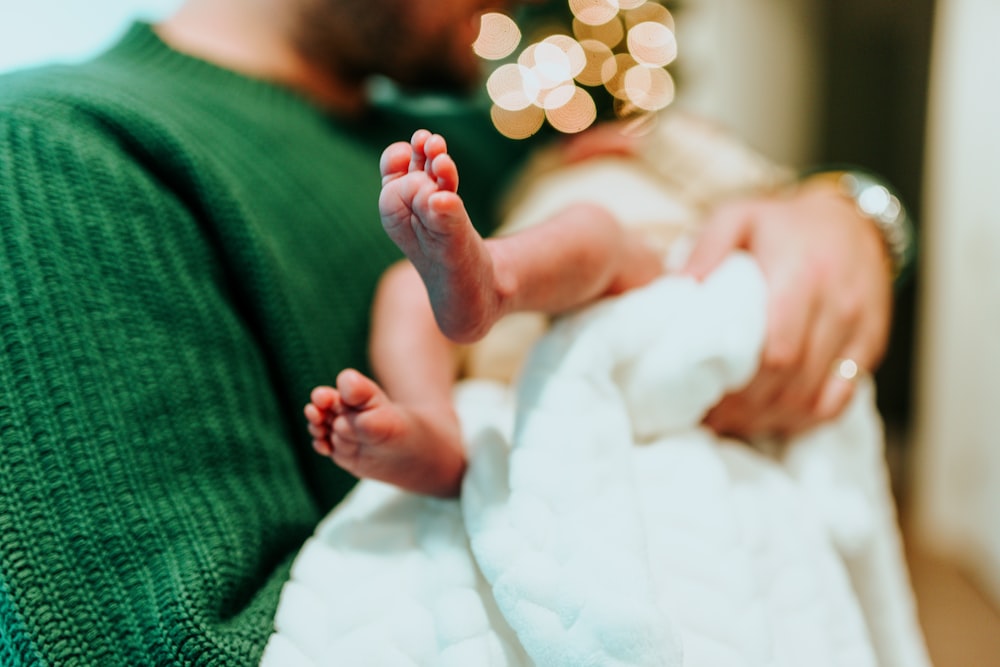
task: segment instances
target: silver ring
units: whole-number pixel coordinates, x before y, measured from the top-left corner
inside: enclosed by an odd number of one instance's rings
[[[834,374],[838,377],[849,382],[853,382],[857,379],[860,372],[860,368],[856,361],[850,358],[839,358],[834,363]]]

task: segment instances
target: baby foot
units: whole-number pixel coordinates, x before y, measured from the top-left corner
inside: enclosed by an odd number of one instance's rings
[[[314,389],[304,411],[315,450],[355,476],[383,481],[417,493],[441,496],[457,496],[466,464],[457,418],[451,409],[416,409],[394,403],[375,382],[354,370],[342,371],[337,380],[336,387],[321,386]]]
[[[457,192],[459,173],[442,137],[420,129],[409,142],[396,142],[384,151],[380,165],[383,183],[379,208],[385,230],[415,266],[427,289],[438,326],[447,337],[457,342],[469,343],[482,338],[503,313],[504,302],[490,254],[482,238],[475,229]]]

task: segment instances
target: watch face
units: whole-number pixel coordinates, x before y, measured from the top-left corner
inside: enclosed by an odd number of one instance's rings
[[[856,196],[857,204],[861,211],[872,217],[893,219],[898,215],[900,208],[898,200],[884,186],[874,184],[864,187]]]
[[[873,177],[860,172],[842,172],[838,182],[841,190],[855,202],[858,211],[876,225],[882,235],[891,258],[894,272],[898,275],[908,262],[908,258],[912,247],[912,233],[911,224],[902,202],[888,187]]]

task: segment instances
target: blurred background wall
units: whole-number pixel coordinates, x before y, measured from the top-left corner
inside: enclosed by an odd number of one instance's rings
[[[181,4],[181,0],[0,0],[0,71],[28,66],[54,59],[68,61],[84,58],[112,42],[122,31],[129,20],[136,18],[156,19],[165,15]]]
[[[816,75],[821,71],[823,56],[820,9],[814,0],[689,0],[674,4],[680,55],[675,68],[680,79],[679,94],[676,104],[713,118],[774,159],[789,165],[802,166],[813,163],[818,155],[818,138],[822,124],[819,114],[825,77]]]
[[[1000,449],[995,421],[1000,405],[1000,213],[996,203],[1000,177],[1000,3],[995,0],[952,0],[940,3],[935,27],[924,197],[926,222],[924,235],[923,276],[918,327],[918,387],[915,416],[916,453],[914,506],[917,535],[938,549],[958,555],[995,599],[1000,602]]]
[[[877,374],[880,408],[888,425],[890,457],[922,620],[937,667],[1000,664],[1000,444],[994,419],[1000,411],[1000,210],[993,202],[1000,187],[1000,0],[725,0],[683,0],[678,7],[680,102],[724,122],[768,155],[797,167],[845,163],[868,167],[896,185],[917,222],[920,250],[915,274],[896,290],[894,323],[888,356]]]

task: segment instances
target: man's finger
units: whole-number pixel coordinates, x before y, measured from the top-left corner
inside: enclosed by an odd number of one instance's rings
[[[843,354],[853,322],[848,321],[849,315],[845,315],[831,308],[820,305],[820,310],[810,328],[811,332],[805,344],[805,354],[800,368],[789,380],[781,390],[776,402],[782,409],[793,414],[792,420],[785,424],[786,430],[792,432],[800,430],[802,423],[814,421],[814,409],[818,403],[820,393],[832,372],[834,361]]]
[[[704,424],[718,435],[741,438],[747,437],[752,431],[753,412],[748,407],[740,394],[731,394],[726,396],[706,414],[703,420]]]
[[[734,250],[746,247],[749,237],[751,214],[748,205],[723,207],[717,210],[707,222],[696,239],[692,251],[681,272],[702,281]]]
[[[814,410],[812,423],[805,426],[810,426],[839,416],[853,396],[856,389],[857,377],[850,379],[833,373],[827,380],[821,391]]]

